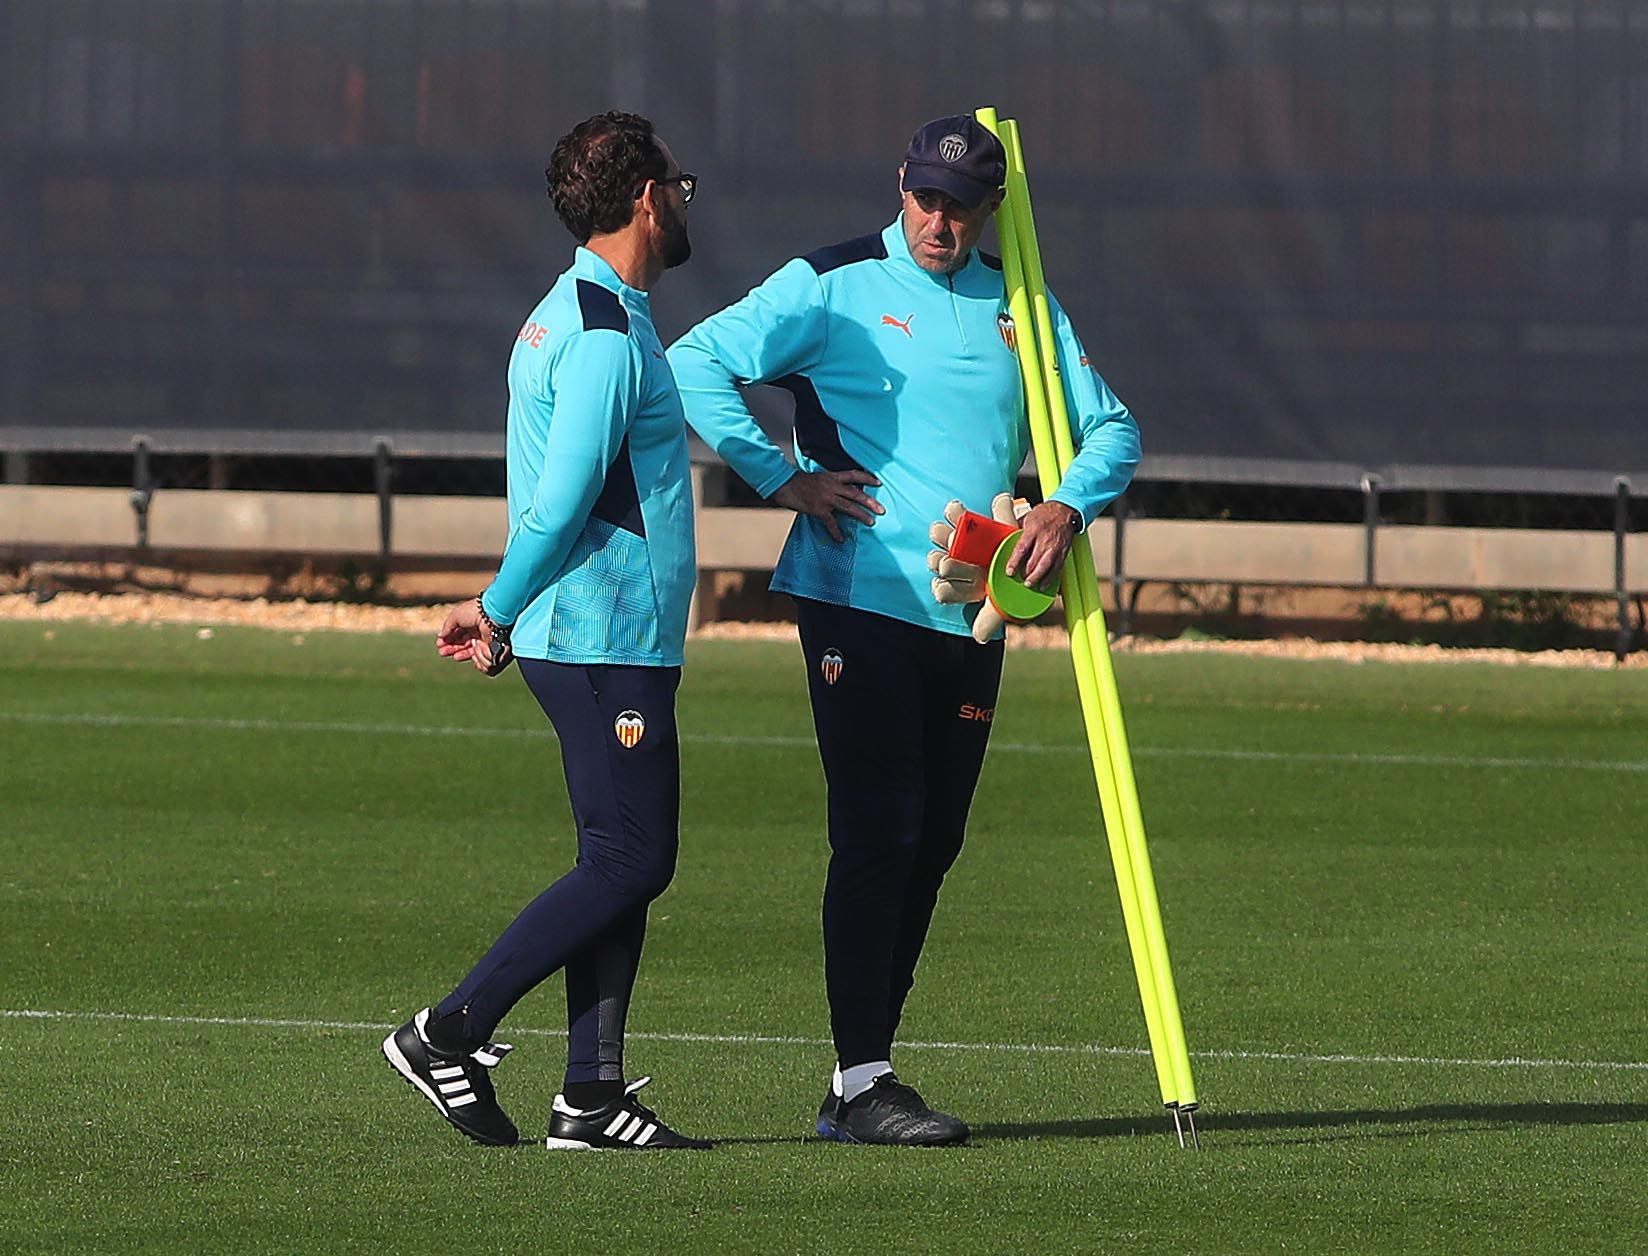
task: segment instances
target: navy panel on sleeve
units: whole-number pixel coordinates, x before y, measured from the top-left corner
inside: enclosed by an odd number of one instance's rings
[[[600,329],[613,330],[627,335],[629,330],[629,316],[617,293],[590,280],[578,279],[577,284],[577,294],[585,332]]]
[[[888,257],[886,244],[878,232],[819,249],[805,255],[804,260],[821,276],[840,267],[857,262],[884,259]]]

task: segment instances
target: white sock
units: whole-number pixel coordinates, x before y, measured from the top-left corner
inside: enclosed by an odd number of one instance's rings
[[[851,1102],[870,1088],[878,1078],[893,1071],[889,1060],[881,1060],[852,1066],[844,1070],[837,1065],[832,1083],[833,1088],[847,1102]]]

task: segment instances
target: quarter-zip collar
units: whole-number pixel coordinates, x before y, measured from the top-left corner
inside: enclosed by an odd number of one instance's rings
[[[618,295],[624,307],[650,321],[650,294],[627,285],[607,261],[586,247],[580,246],[575,249],[574,261],[571,270],[575,277],[594,282]]]
[[[913,258],[904,233],[901,215],[883,231],[882,236],[889,260],[895,268],[906,274],[912,274],[946,291],[956,331],[963,349],[970,345],[957,295],[978,295],[976,275],[987,270],[974,247],[963,266],[948,274],[936,274],[920,266]]]
[[[932,283],[955,290],[958,282],[977,268],[983,267],[976,246],[969,254],[963,266],[951,274],[936,274],[921,267],[913,258],[904,233],[901,214],[881,234],[889,259],[896,267],[910,271]]]

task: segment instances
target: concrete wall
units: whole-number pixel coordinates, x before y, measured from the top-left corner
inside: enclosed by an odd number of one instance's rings
[[[1124,526],[1124,570],[1128,581],[1353,587],[1365,585],[1367,534],[1359,525],[1140,519]],[[1375,536],[1375,587],[1448,590],[1509,589],[1601,594],[1614,593],[1614,536],[1610,533],[1386,525]],[[149,550],[377,558],[381,542],[379,500],[371,495],[178,490],[157,491],[149,507]],[[19,556],[93,549],[137,551],[138,525],[129,489],[0,486],[0,554]],[[391,552],[393,558],[484,560],[501,552],[507,533],[505,506],[499,498],[403,497],[392,499]],[[698,510],[699,563],[703,570],[771,570],[792,516],[775,509],[709,507]],[[1648,535],[1627,536],[1627,591],[1648,593]],[[1091,530],[1096,569],[1106,579],[1114,575],[1115,521],[1104,518]]]

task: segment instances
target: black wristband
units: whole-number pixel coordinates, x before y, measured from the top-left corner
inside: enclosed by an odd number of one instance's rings
[[[514,658],[510,637],[510,627],[497,624],[487,613],[481,597],[477,596],[475,600],[479,617],[490,633],[490,651],[493,663],[486,669],[486,675],[495,676],[506,670]]]

